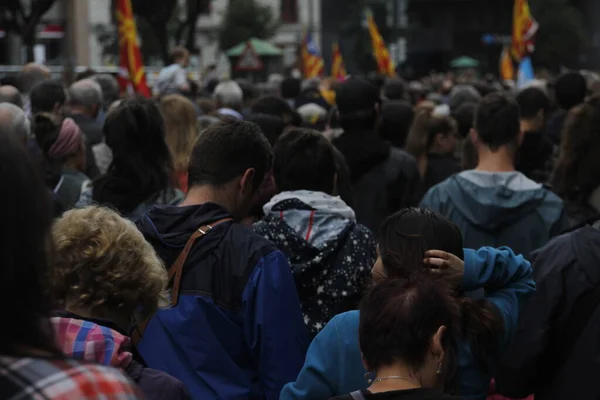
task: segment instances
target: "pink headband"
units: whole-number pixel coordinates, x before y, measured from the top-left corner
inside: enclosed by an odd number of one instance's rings
[[[82,134],[80,129],[73,119],[67,117],[62,124],[60,132],[56,141],[50,148],[48,154],[51,159],[56,160],[61,160],[76,153],[80,149],[81,143],[81,138]]]

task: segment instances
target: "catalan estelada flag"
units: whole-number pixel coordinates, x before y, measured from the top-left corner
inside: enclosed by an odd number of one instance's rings
[[[308,79],[323,76],[324,72],[324,61],[310,33],[306,31],[304,38],[301,51],[304,77]]]
[[[378,68],[378,72],[391,77],[396,75],[394,63],[391,59],[389,52],[374,20],[372,13],[368,11],[367,15],[368,29],[371,37],[374,57],[377,63]]]
[[[512,58],[510,54],[509,46],[505,46],[502,53],[500,60],[500,76],[502,80],[515,80],[515,70]]]
[[[339,45],[339,44],[336,40],[332,46],[332,70],[331,74],[333,78],[338,80],[342,80],[346,79],[347,75],[345,65],[341,51]]]
[[[137,29],[132,9],[131,0],[117,0],[117,13],[120,54],[120,68],[128,71],[131,83],[136,92],[146,97],[151,97],[151,92],[147,84],[143,61],[137,40]]]
[[[534,36],[538,29],[539,25],[532,16],[528,2],[528,0],[515,0],[513,14],[513,28],[511,52],[513,58],[518,62],[534,51]]]

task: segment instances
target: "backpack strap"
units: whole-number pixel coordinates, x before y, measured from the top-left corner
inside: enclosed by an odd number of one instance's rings
[[[366,398],[363,393],[363,392],[359,390],[351,393],[350,394],[353,400],[366,400]]]
[[[186,243],[183,249],[168,271],[168,283],[172,281],[171,296],[171,306],[175,307],[178,302],[181,280],[185,264],[192,247],[197,240],[203,237],[216,226],[225,222],[232,221],[232,218],[228,217],[200,227],[193,233]],[[150,317],[138,323],[134,321],[134,328],[131,337],[133,343],[136,348],[142,338],[144,332],[151,320],[153,316]]]

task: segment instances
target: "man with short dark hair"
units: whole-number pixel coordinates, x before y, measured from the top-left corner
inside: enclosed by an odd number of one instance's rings
[[[552,142],[548,137],[545,131],[546,123],[550,109],[550,100],[546,93],[541,89],[536,87],[530,87],[518,93],[517,98],[521,114],[521,131],[524,135],[523,140],[517,154],[515,166],[517,171],[521,172],[531,179],[535,181],[543,184],[547,183],[552,172],[554,147]]]
[[[568,111],[579,104],[583,103],[588,93],[587,83],[585,78],[580,72],[574,71],[564,73],[558,78],[554,84],[554,91],[557,104],[560,108],[550,119],[548,125],[548,134],[550,138],[556,144],[560,144],[561,140],[561,134]]]
[[[354,208],[358,222],[364,225],[376,232],[384,218],[403,208],[416,205],[420,177],[414,157],[402,150],[393,147],[376,134],[376,127],[380,110],[380,98],[378,89],[366,80],[357,78],[351,78],[339,86],[336,91],[336,99],[339,112],[340,124],[345,132],[332,142],[344,156],[350,170],[352,187],[354,194]]]
[[[278,399],[282,386],[295,379],[303,364],[306,348],[306,329],[303,322],[300,304],[287,258],[271,243],[237,222],[246,216],[253,204],[259,188],[272,163],[272,152],[267,140],[255,124],[225,117],[223,121],[209,127],[200,135],[192,153],[188,170],[189,190],[186,198],[180,206],[155,207],[138,222],[138,226],[168,267],[173,264],[195,232],[204,233],[192,245],[184,263],[179,295],[173,308],[159,311],[150,322],[138,347],[148,366],[165,371],[183,381],[194,398],[247,399]]]
[[[302,305],[305,323],[313,337],[327,324],[332,317],[342,312],[356,309],[371,269],[377,256],[375,240],[369,229],[357,223],[355,213],[337,194],[337,169],[333,146],[320,132],[304,129],[291,129],[280,137],[274,148],[274,164],[273,171],[277,193],[264,207],[265,218],[254,225],[254,230],[275,244],[290,261]]]
[[[423,207],[439,212],[457,224],[463,233],[465,247],[471,248],[508,246],[516,252],[526,255],[545,244],[568,225],[561,200],[554,194],[514,169],[514,161],[518,148],[523,139],[520,127],[520,118],[519,107],[515,100],[504,94],[494,93],[485,97],[480,101],[476,114],[474,128],[469,134],[478,154],[478,164],[475,170],[464,171],[431,188],[421,203]]]
[[[59,80],[45,80],[38,83],[31,89],[30,96],[31,111],[32,115],[42,112],[51,113],[57,115],[61,115],[67,99],[65,87]]]

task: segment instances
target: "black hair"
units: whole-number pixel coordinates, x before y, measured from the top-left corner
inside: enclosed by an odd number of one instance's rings
[[[388,277],[393,278],[409,279],[413,275],[423,273],[425,252],[432,249],[445,251],[463,259],[463,243],[462,234],[457,226],[438,213],[424,209],[409,208],[400,211],[387,218],[380,227],[379,240],[379,254]],[[495,307],[486,299],[474,300],[464,296],[457,288],[448,288],[454,291],[454,297],[459,301],[461,330],[463,336],[469,343],[480,368],[488,373],[491,368],[489,360],[496,361],[499,356],[501,340],[504,334],[503,322]]]
[[[477,103],[473,102],[465,102],[458,107],[452,111],[452,116],[457,123],[457,131],[461,138],[465,138],[468,136],[473,126],[475,116],[477,107]]]
[[[554,85],[555,94],[558,105],[564,110],[568,110],[584,102],[587,92],[587,83],[584,76],[578,72],[569,72],[560,76],[556,81]]]
[[[271,145],[274,146],[278,139],[281,135],[285,129],[285,125],[282,118],[277,116],[266,114],[251,114],[246,120],[254,123],[258,125],[263,133],[266,137]]]
[[[300,94],[302,81],[300,79],[292,78],[287,78],[282,81],[280,87],[281,96],[285,99],[293,99],[297,98]]]
[[[255,172],[253,186],[256,191],[259,187],[272,165],[273,156],[270,144],[257,125],[251,122],[243,121],[230,117],[223,117],[221,121],[206,128],[198,138],[191,155],[188,171],[189,187],[205,185],[221,186],[244,174],[247,169],[253,168]]]
[[[431,339],[442,325],[447,328],[442,338],[442,345],[448,357],[455,355],[456,338],[459,328],[458,317],[459,313],[456,301],[450,297],[442,285],[437,284],[424,275],[418,277],[414,276],[408,279],[389,279],[375,286],[364,296],[360,307],[359,344],[364,361],[369,371],[376,371],[382,367],[390,366],[399,361],[404,363],[413,370],[417,370],[423,366],[431,346]],[[456,359],[449,362],[454,368]]]
[[[333,196],[335,187],[336,163],[332,144],[322,135],[314,130],[293,128],[289,130],[280,137],[274,148],[274,157],[273,174],[278,192],[286,191],[307,190],[323,192]]]
[[[284,100],[278,97],[274,96],[265,96],[258,99],[252,104],[251,109],[251,113],[261,114],[265,114],[277,116],[283,119],[285,124],[288,125],[293,118],[294,111],[288,103]]]
[[[246,79],[237,79],[236,82],[242,90],[243,96],[243,101],[246,103],[254,99],[256,95],[256,91],[254,86],[251,81],[250,81]]]
[[[493,93],[481,99],[478,105],[476,113],[474,126],[477,131],[480,141],[490,148],[491,151],[496,151],[501,147],[507,145],[516,145],[520,131],[520,116],[519,107],[516,101],[507,94],[499,93]]]
[[[340,117],[340,124],[345,132],[363,130],[371,130],[375,128],[375,123],[378,116],[375,107],[380,104],[379,92],[376,86],[366,80],[358,78],[351,78],[340,84],[336,89],[336,101]]]
[[[536,117],[540,111],[543,111],[546,117],[550,108],[550,99],[542,89],[535,87],[530,87],[519,92],[516,98],[518,104],[520,108],[521,118],[527,119]]]
[[[42,158],[41,162],[46,184],[50,189],[54,189],[59,182],[62,174],[62,163],[57,160],[52,160],[48,154],[51,148],[58,139],[62,125],[62,121],[57,117],[48,113],[39,113],[35,115],[33,129],[35,138],[42,154]]]
[[[414,110],[410,103],[403,100],[390,100],[384,102],[381,107],[379,133],[382,138],[388,141],[394,146],[398,148],[404,148],[408,134],[414,118]]]
[[[111,206],[123,214],[127,214],[134,210],[137,206],[147,201],[156,195],[170,188],[173,167],[170,153],[165,140],[165,124],[157,104],[154,101],[140,97],[122,101],[117,108],[108,113],[103,130],[107,144],[113,152],[113,159],[106,174],[94,181],[93,199],[96,203]]]
[[[49,264],[48,259],[50,254],[49,237],[52,200],[35,165],[23,144],[14,138],[0,126],[0,179],[10,190],[5,192],[2,198],[3,221],[1,225],[2,237],[0,244],[0,253],[2,258],[0,272],[0,304],[2,304],[2,314],[8,324],[2,330],[0,344],[0,355],[27,356],[28,351],[43,351],[59,357],[60,353],[55,344],[49,317],[53,304],[45,290]]]
[[[391,78],[386,81],[383,88],[383,95],[386,100],[407,100],[408,96],[406,84],[403,79],[397,78]]]
[[[59,80],[45,80],[34,85],[29,94],[32,114],[42,112],[53,112],[56,104],[63,105],[66,101],[66,97],[65,88]]]

